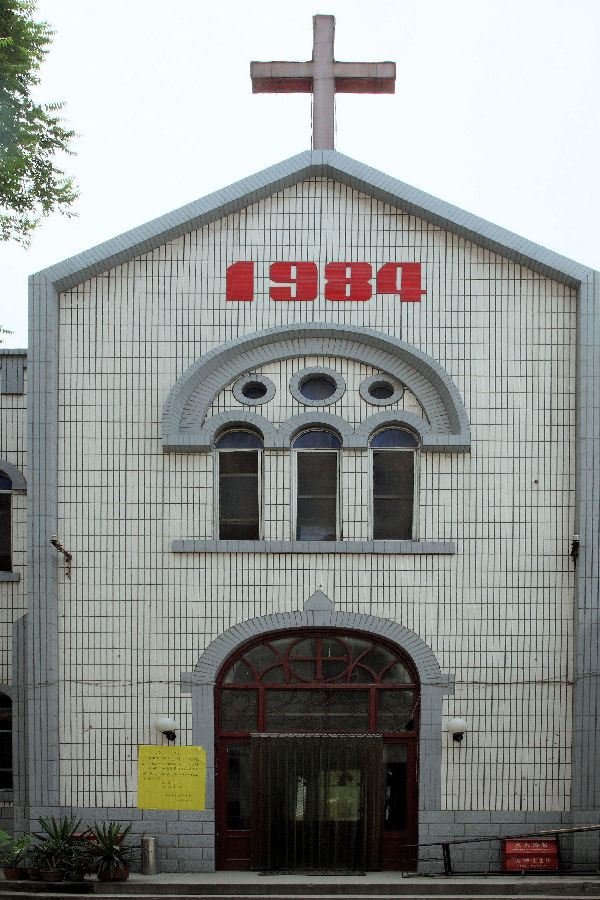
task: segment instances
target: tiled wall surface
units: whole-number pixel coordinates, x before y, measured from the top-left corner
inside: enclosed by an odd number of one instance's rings
[[[19,491],[12,494],[12,563],[13,573],[20,575],[20,581],[0,581],[0,684],[11,686],[13,682],[12,673],[12,623],[26,612],[25,584],[26,562],[26,530],[27,496],[25,492]],[[22,393],[4,393],[0,386],[0,459],[7,461],[18,468],[26,479],[26,445],[27,417],[26,408],[27,396],[25,382]],[[0,385],[4,384],[2,377],[3,366],[10,366],[14,358],[5,353],[0,355]]]
[[[61,800],[68,807],[136,806],[136,745],[158,740],[150,725],[155,714],[170,715],[182,724],[181,741],[191,742],[191,705],[179,687],[181,673],[192,669],[205,645],[232,624],[274,611],[298,609],[320,587],[340,610],[368,612],[406,625],[431,646],[443,669],[456,675],[456,693],[444,710],[469,720],[468,736],[459,749],[443,737],[443,808],[463,810],[564,810],[568,806],[570,749],[570,669],[573,572],[569,555],[574,495],[575,299],[569,289],[332,181],[315,179],[290,188],[92,280],[61,296],[59,458],[59,530],[74,557],[72,581],[59,572],[61,651],[60,748]],[[174,554],[172,540],[215,537],[212,453],[163,454],[160,425],[163,405],[176,379],[202,355],[226,341],[264,328],[305,321],[328,321],[370,328],[406,341],[435,358],[458,386],[472,425],[472,454],[422,454],[419,463],[419,539],[457,542],[455,556]],[[321,292],[313,303],[280,303],[268,299],[268,264],[278,260],[311,260],[323,270],[330,261],[422,262],[425,293],[421,303],[401,303],[397,297],[377,295],[367,302],[327,302]],[[277,425],[302,409],[286,390],[291,375],[319,362],[342,373],[348,389],[332,411],[355,423],[378,411],[361,400],[355,385],[376,371],[344,359],[301,357],[261,369],[278,387],[276,397],[259,411]],[[291,532],[291,464],[287,450],[265,452],[264,531],[272,539],[286,540]],[[345,538],[368,538],[368,453],[356,450],[342,455],[342,513]],[[240,259],[258,264],[255,302],[225,301],[225,267]],[[227,388],[215,401],[213,412],[240,406]],[[417,400],[407,393],[402,403],[419,415]]]

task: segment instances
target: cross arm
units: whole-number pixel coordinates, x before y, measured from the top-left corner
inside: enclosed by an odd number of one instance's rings
[[[274,61],[272,62],[251,62],[250,71],[252,82],[252,93],[266,92],[273,93],[300,92],[310,93],[313,89],[313,62],[280,62]]]
[[[386,62],[376,63],[334,62],[335,90],[338,93],[395,93],[396,63]]]

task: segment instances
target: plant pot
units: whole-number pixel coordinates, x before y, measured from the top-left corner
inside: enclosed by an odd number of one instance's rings
[[[79,869],[75,871],[71,871],[68,876],[68,880],[75,882],[83,882],[85,879],[85,873]]]
[[[28,876],[30,880],[40,880],[40,871],[39,867],[29,867],[27,870]]]
[[[107,882],[108,881],[124,881],[128,879],[129,875],[129,867],[125,864],[122,868],[118,868],[112,874],[108,868],[99,870],[97,876],[99,881]]]
[[[63,880],[63,874],[61,870],[57,869],[42,869],[40,873],[42,880],[48,882],[57,882]]]
[[[13,867],[5,866],[3,868],[4,876],[6,880],[20,880],[20,871],[17,867]]]

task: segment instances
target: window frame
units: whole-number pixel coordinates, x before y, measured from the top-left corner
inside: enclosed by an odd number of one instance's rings
[[[220,450],[217,444],[219,440],[227,434],[235,432],[249,433],[257,437],[263,443],[262,436],[248,428],[227,428],[217,436],[213,450],[213,530],[216,540],[231,540],[220,536],[220,524],[221,520],[220,513],[220,453],[224,452],[237,453],[258,453],[257,478],[258,524],[258,538],[232,539],[235,540],[263,540],[264,530],[264,493],[263,489],[264,479],[264,446],[252,448],[224,448]]]
[[[305,428],[294,435],[291,444],[291,450],[293,455],[292,474],[292,501],[291,505],[292,523],[292,541],[313,541],[313,539],[297,537],[298,523],[298,465],[297,454],[301,453],[310,454],[336,454],[336,514],[335,541],[343,541],[342,514],[341,506],[342,496],[341,486],[342,466],[342,453],[343,447],[340,436],[331,428],[315,426],[311,428]],[[333,434],[340,442],[340,446],[336,448],[295,448],[295,443],[298,438],[311,431],[327,432]],[[314,539],[315,543],[323,539]],[[334,541],[324,541],[329,544]]]
[[[14,511],[13,496],[14,489],[11,486],[11,489],[0,489],[0,496],[8,496],[8,537],[9,553],[8,551],[9,564],[8,568],[0,568],[0,572],[9,573],[14,573],[13,560],[13,515]]]
[[[420,528],[419,502],[421,446],[416,435],[408,429],[394,425],[389,425],[379,429],[369,437],[369,498],[368,509],[369,539],[373,541],[398,540],[418,541]],[[374,461],[373,452],[385,452],[412,453],[414,457],[413,462],[413,493],[412,516],[412,532],[410,538],[374,538],[375,528]],[[413,448],[389,447],[372,447],[372,441],[382,431],[395,430],[404,431],[413,437],[417,442],[417,447]]]

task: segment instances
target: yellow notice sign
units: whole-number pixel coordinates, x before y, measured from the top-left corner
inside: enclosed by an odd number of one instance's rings
[[[206,771],[206,751],[201,747],[166,747],[143,745],[139,747],[138,770],[138,809],[192,810],[205,810]]]

